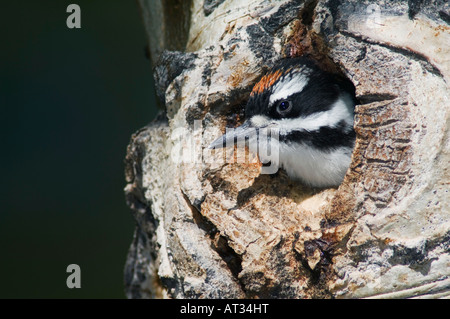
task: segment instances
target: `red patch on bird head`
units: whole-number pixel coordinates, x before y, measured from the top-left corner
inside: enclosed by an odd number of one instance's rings
[[[276,81],[282,76],[283,72],[280,70],[276,70],[276,71],[263,76],[259,82],[254,86],[252,91],[250,95],[252,96],[256,94],[260,94],[270,87],[273,86]]]

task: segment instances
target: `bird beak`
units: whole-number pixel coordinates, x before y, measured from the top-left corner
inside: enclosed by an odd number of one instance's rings
[[[257,136],[258,132],[257,128],[252,126],[248,120],[240,126],[236,128],[227,128],[226,133],[217,139],[209,145],[209,149],[216,149],[233,146],[237,143],[243,143],[253,137]]]

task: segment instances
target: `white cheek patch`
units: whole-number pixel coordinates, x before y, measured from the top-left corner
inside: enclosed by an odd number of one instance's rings
[[[300,130],[315,131],[324,126],[335,128],[340,122],[344,121],[348,129],[353,128],[353,119],[354,115],[352,110],[354,106],[350,98],[346,96],[341,96],[332,106],[330,110],[322,112],[315,113],[303,118],[303,117],[291,119],[283,119],[275,122],[280,129],[280,133],[287,133],[294,130]]]
[[[290,77],[286,78],[282,80],[276,84],[271,95],[269,99],[269,107],[273,106],[273,103],[279,100],[285,99],[293,94],[301,92],[308,83],[308,74],[304,73],[300,73]]]

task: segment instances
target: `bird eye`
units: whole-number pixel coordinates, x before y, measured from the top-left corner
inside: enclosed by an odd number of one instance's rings
[[[278,113],[283,114],[284,114],[290,111],[292,107],[292,105],[291,101],[286,100],[282,100],[277,104],[277,108],[276,109]]]

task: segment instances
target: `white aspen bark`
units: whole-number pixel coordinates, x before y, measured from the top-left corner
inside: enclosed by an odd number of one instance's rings
[[[155,120],[132,136],[126,159],[126,197],[137,224],[125,271],[127,297],[135,298],[442,298],[450,296],[450,169],[449,107],[450,53],[449,3],[445,1],[346,1],[330,0],[300,1],[174,0],[168,1],[140,0],[155,73],[156,90],[165,111]],[[216,164],[221,154],[210,154],[206,147],[228,128],[242,123],[245,101],[258,78],[281,57],[311,55],[327,69],[344,74],[354,83],[360,103],[355,110],[356,144],[351,164],[344,181],[338,188],[312,189],[291,181],[282,170],[274,176],[260,174],[261,166],[255,157],[251,163],[240,161],[244,155],[228,149],[227,156],[235,161]]]

